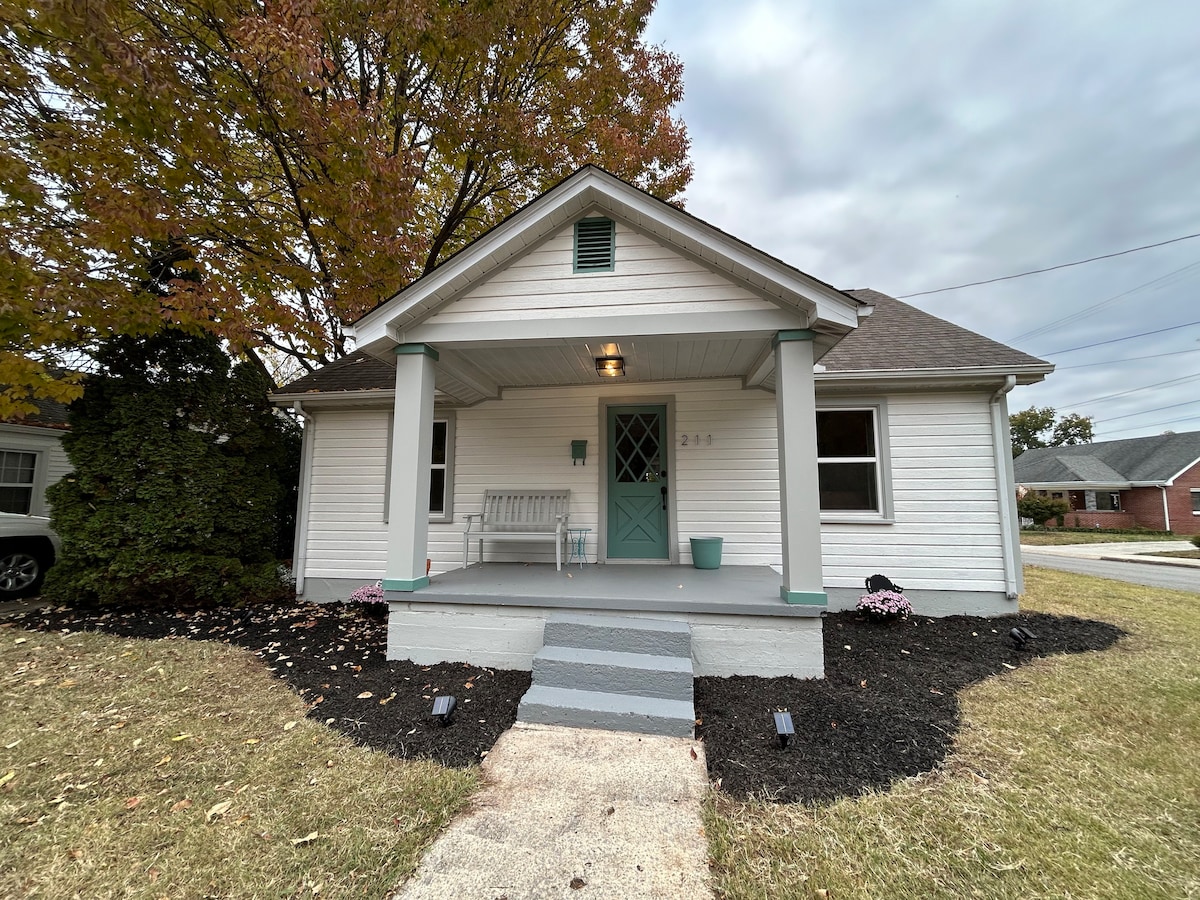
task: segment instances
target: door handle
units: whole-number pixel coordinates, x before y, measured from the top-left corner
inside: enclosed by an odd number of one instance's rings
[[[667,509],[667,498],[668,490],[666,486],[660,487],[660,491],[662,498],[662,509],[665,510]]]

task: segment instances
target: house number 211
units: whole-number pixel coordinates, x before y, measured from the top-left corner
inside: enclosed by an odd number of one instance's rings
[[[693,435],[683,434],[681,437],[681,446],[687,446],[691,445],[696,446],[707,445],[711,445],[712,441],[712,434],[702,436],[698,434]],[[705,439],[702,442],[702,437]]]

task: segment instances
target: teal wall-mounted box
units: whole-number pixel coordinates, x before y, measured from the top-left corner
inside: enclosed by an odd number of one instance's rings
[[[579,462],[586,466],[587,448],[587,440],[573,440],[571,443],[571,457],[574,465]]]

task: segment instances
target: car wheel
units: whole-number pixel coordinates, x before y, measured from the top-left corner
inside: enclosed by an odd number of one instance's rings
[[[41,586],[47,566],[41,554],[30,548],[19,546],[6,548],[0,552],[0,600],[7,600],[19,598],[35,593]]]

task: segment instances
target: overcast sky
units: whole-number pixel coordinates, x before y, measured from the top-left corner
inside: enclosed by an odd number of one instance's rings
[[[647,36],[682,58],[687,95],[680,112],[690,128],[695,177],[686,195],[688,211],[839,288],[870,287],[898,296],[1065,263],[1200,232],[1200,4],[1181,0],[994,0],[933,0],[903,4],[890,0],[660,0]],[[906,300],[920,308],[1050,361],[1060,368],[1041,385],[1017,388],[1009,398],[1012,411],[1035,405],[1095,416],[1097,441],[1200,428],[1200,323],[1200,301],[1200,237],[1075,268]],[[1161,329],[1173,330],[1074,352],[1066,350]]]

